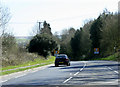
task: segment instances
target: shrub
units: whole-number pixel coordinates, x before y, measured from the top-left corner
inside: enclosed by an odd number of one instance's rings
[[[50,52],[54,50],[57,46],[56,40],[55,42],[52,37],[46,34],[37,34],[37,35],[33,37],[33,38],[30,42],[28,47],[28,51],[30,52],[34,52],[39,54],[40,55],[44,56],[45,58],[48,54],[49,55]]]

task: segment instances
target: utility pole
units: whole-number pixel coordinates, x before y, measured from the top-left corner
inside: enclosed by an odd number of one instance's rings
[[[45,23],[43,22],[37,22],[39,25],[38,33],[40,34],[41,32],[40,33],[41,27],[41,23]]]
[[[39,25],[39,31],[38,31],[40,34],[41,24],[42,22],[37,22]]]

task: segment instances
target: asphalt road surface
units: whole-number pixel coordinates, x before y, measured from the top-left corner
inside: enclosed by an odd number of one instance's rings
[[[26,75],[19,77],[16,76],[16,77],[2,83],[2,85],[77,85],[75,86],[80,85],[78,86],[83,85],[118,85],[119,74],[118,70],[118,66],[120,66],[118,63],[119,62],[111,61],[71,61],[71,66],[63,66],[55,67],[54,64],[50,66],[35,72],[31,72]]]

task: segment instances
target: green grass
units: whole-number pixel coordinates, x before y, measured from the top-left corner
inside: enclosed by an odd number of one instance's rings
[[[113,61],[117,61],[118,55],[117,53],[114,54],[104,58],[97,58],[93,60],[104,60]]]
[[[116,59],[114,55],[110,55],[112,56],[109,56],[105,58],[101,58],[100,60],[110,60],[115,61]]]
[[[25,70],[33,68],[42,66],[54,63],[55,58],[56,57],[52,56],[47,59],[42,59],[38,58],[33,61],[30,61],[26,63],[20,65],[14,66],[12,66],[2,67],[2,70],[15,69],[13,68],[23,67],[31,65],[40,64],[40,65],[33,66],[25,68],[18,69],[9,71],[7,71],[0,73],[0,75],[10,74],[11,73]],[[44,64],[43,65],[43,63],[44,63]]]

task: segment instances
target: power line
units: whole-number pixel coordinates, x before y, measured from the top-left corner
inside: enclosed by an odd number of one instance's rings
[[[9,24],[32,24],[36,22],[34,22],[9,22]]]

